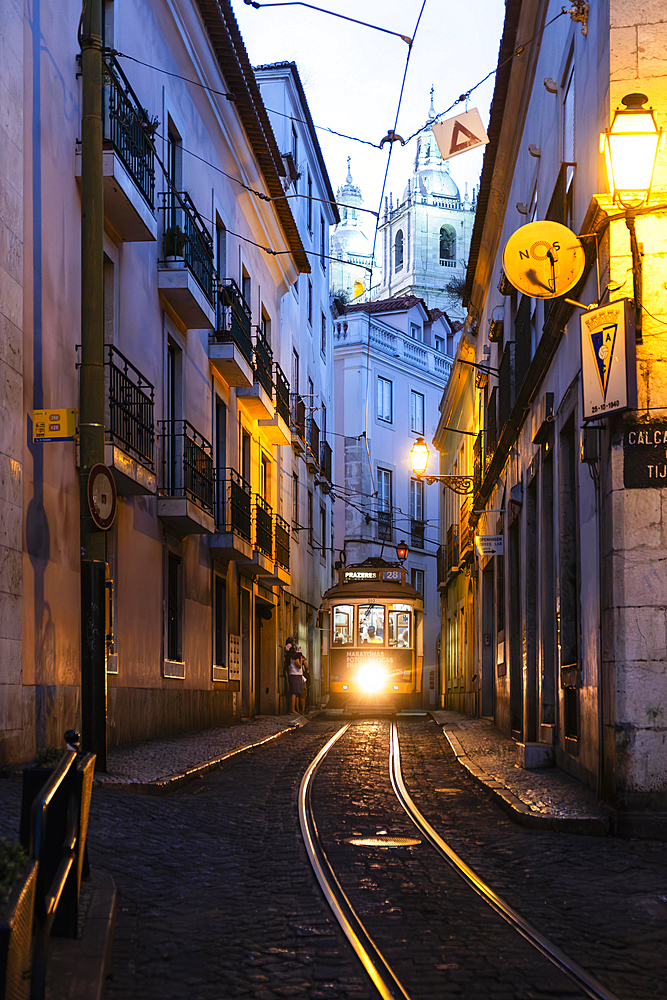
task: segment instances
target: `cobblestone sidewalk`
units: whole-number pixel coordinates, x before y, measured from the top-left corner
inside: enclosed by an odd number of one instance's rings
[[[225,758],[235,752],[271,739],[307,722],[306,717],[295,715],[259,716],[231,726],[212,728],[166,739],[145,741],[110,749],[107,756],[107,773],[96,773],[95,784],[104,787],[119,787],[125,790],[145,790],[158,792],[171,790],[194,775],[203,773],[218,765]]]
[[[514,819],[528,826],[602,835],[609,833],[610,821],[608,811],[595,799],[595,793],[556,767],[527,770],[517,765],[517,744],[504,736],[491,721],[472,717],[453,711],[436,711],[431,715],[442,728],[459,761],[477,781],[484,785]]]

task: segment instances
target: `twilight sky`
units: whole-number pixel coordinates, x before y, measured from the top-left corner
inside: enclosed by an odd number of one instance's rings
[[[231,0],[252,65],[293,59],[297,64],[315,125],[322,125],[378,144],[394,123],[408,47],[402,39],[300,6],[253,8],[238,0]],[[435,87],[434,100],[436,113],[446,110],[462,92],[469,90],[496,67],[504,14],[504,0],[427,0],[413,46],[396,131],[406,139],[428,119],[431,85]],[[345,178],[347,157],[351,155],[353,179],[360,185],[367,208],[378,209],[389,145],[380,150],[317,130],[334,192]],[[423,0],[419,0],[312,0],[313,4],[412,36]],[[394,144],[386,192],[399,197],[412,170],[416,144],[414,139],[404,147]],[[450,159],[451,174],[463,193],[465,180],[470,188],[478,182],[483,153],[481,148]],[[495,80],[493,76],[472,94],[469,107],[478,107],[486,125]],[[366,231],[372,239],[374,219],[368,214]],[[446,117],[465,109],[461,104]]]

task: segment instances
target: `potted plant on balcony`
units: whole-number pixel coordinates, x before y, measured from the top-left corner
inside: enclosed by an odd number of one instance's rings
[[[30,989],[31,938],[36,885],[37,863],[30,860],[20,844],[7,840],[0,840],[0,1000],[27,1000]]]
[[[172,225],[165,230],[164,237],[164,246],[165,260],[168,267],[183,266],[184,261],[183,256],[186,240],[186,235],[179,225]]]

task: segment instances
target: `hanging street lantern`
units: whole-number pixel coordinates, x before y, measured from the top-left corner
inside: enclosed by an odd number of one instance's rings
[[[407,544],[403,539],[396,545],[396,551],[399,562],[403,563],[407,558],[409,553],[409,549]]]
[[[472,476],[460,475],[426,475],[425,473],[429,460],[430,452],[424,439],[420,436],[414,444],[410,452],[411,461],[414,475],[419,479],[424,479],[428,485],[438,482],[454,492],[463,495],[474,493],[474,481]]]
[[[658,128],[653,110],[643,106],[649,100],[645,94],[634,93],[625,96],[622,100],[624,107],[615,111],[611,127],[601,135],[600,150],[605,153],[609,182],[614,200],[627,207],[637,207],[649,198],[658,151],[664,146],[664,132]]]

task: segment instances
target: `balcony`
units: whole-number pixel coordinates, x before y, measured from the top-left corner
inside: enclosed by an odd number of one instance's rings
[[[153,150],[145,134],[155,126],[139,102],[123,71],[113,56],[106,54],[104,58],[103,138],[103,174],[105,223],[119,241],[130,242],[151,242],[157,240],[157,224],[154,212],[154,191],[155,175]],[[81,172],[81,151],[76,150],[75,175],[80,182]]]
[[[252,502],[250,485],[234,468],[216,469],[215,518],[215,533],[210,539],[210,548],[217,554],[229,560],[252,559],[253,548],[252,543]]]
[[[332,450],[330,445],[326,441],[322,441],[320,465],[322,475],[331,483],[332,481]]]
[[[216,298],[216,319],[215,328],[209,337],[209,358],[212,365],[229,386],[251,386],[253,382],[253,348],[251,336],[251,310],[233,279],[226,278],[220,283]]]
[[[417,549],[424,550],[425,521],[412,518],[411,517],[411,547]]]
[[[473,446],[473,491],[474,495],[478,494],[481,488],[485,470],[484,465],[484,431],[480,431],[475,439]]]
[[[459,567],[458,525],[451,525],[447,530],[446,557],[446,563],[445,568],[447,576],[453,572],[457,572]]]
[[[163,229],[162,258],[158,263],[158,287],[162,298],[166,301],[182,324],[188,329],[211,329],[215,327],[213,261],[213,240],[187,192],[168,191],[162,194]]]
[[[119,495],[151,495],[156,493],[156,477],[154,456],[155,438],[153,414],[154,406],[154,387],[125,356],[112,345],[107,345],[105,367],[106,408],[105,421],[106,432],[105,451],[105,463],[111,469]]]
[[[273,368],[273,380],[275,413],[271,420],[259,420],[259,426],[272,444],[280,446],[290,444],[291,440],[289,399],[290,395],[289,386],[281,367],[275,362]]]
[[[297,455],[302,454],[306,448],[305,437],[306,420],[305,401],[299,396],[294,394],[292,398],[291,440],[293,448]]]
[[[253,533],[254,537],[254,549],[250,558],[246,560],[238,560],[238,567],[244,574],[266,578],[265,583],[270,586],[274,584],[275,580],[273,513],[271,506],[259,495],[255,493],[251,503]]]
[[[473,542],[473,534],[470,523],[470,515],[473,508],[472,497],[470,494],[462,498],[460,511],[459,558],[462,562],[468,555],[472,556]]]
[[[379,510],[377,513],[377,536],[380,541],[390,542],[393,540],[393,524],[392,511],[390,510]]]
[[[319,470],[320,448],[320,433],[319,428],[313,416],[308,420],[307,433],[307,437],[305,453],[305,458],[308,471],[314,473]]]
[[[446,550],[443,546],[439,546],[436,553],[437,561],[437,586],[438,592],[446,588],[446,579],[447,575],[446,570]]]
[[[276,583],[286,585],[290,583],[290,536],[288,524],[278,515],[274,515],[275,560],[274,574]]]
[[[271,349],[260,330],[256,327],[256,334],[253,349],[253,384],[247,387],[238,387],[237,392],[237,400],[250,416],[258,420],[272,421],[275,414],[273,398],[274,394],[274,388],[272,375],[273,367],[273,359]]]
[[[214,510],[215,492],[215,482],[211,444],[185,420],[168,420],[159,422],[162,452],[162,484],[158,493],[158,516],[181,536],[192,534],[213,534],[215,530]]]

